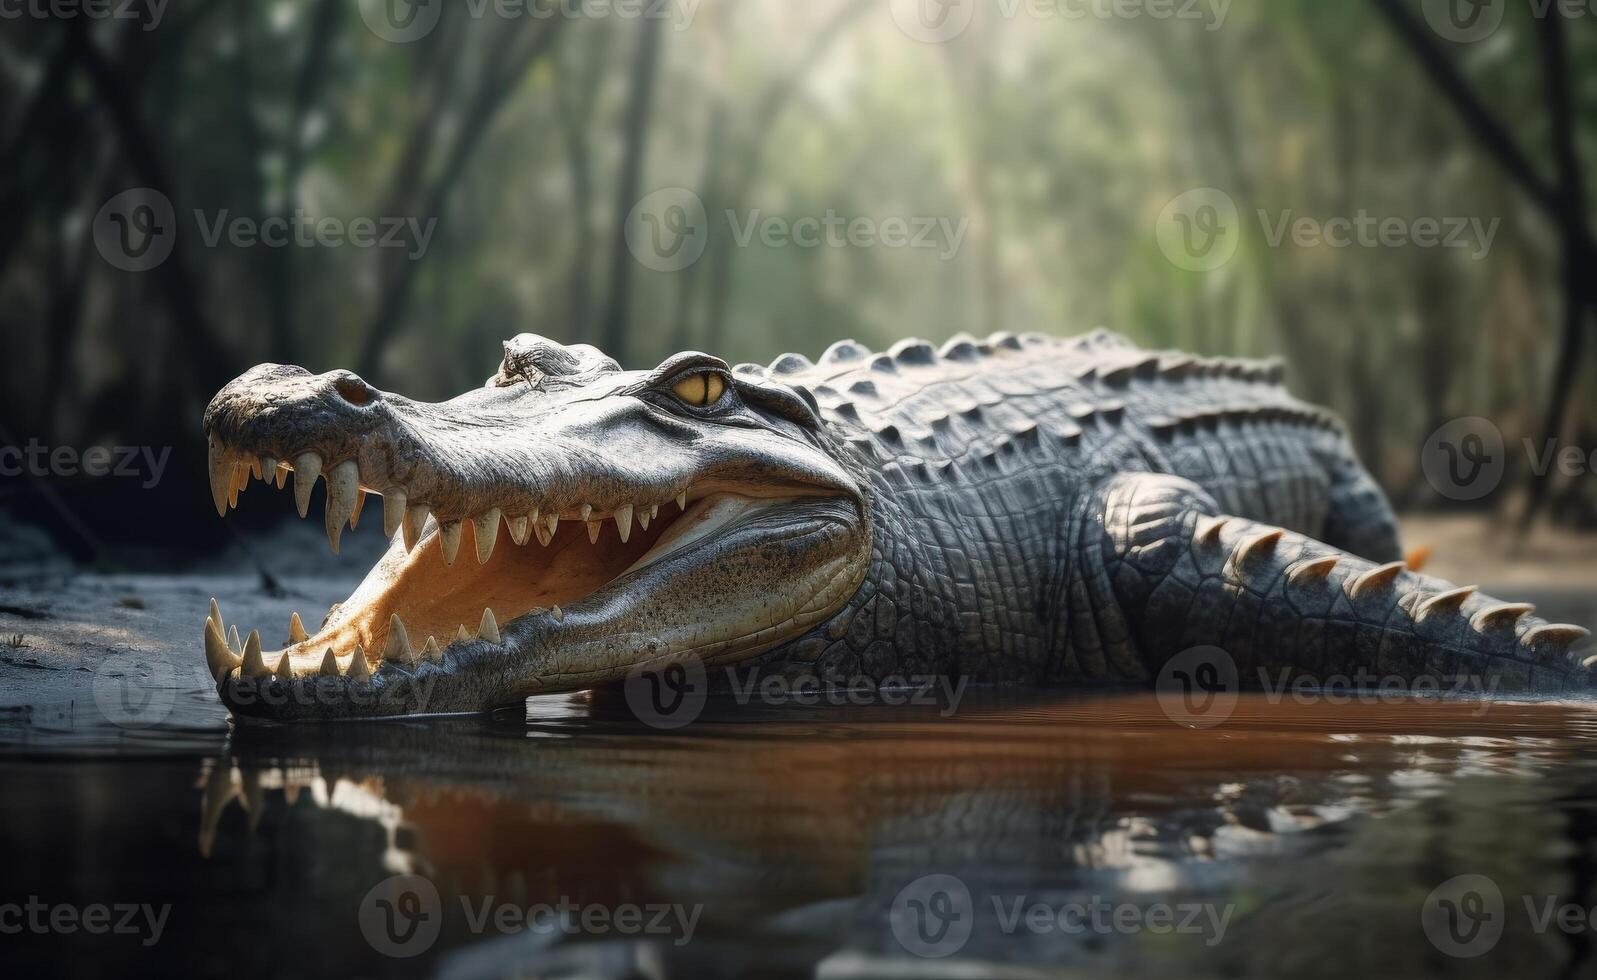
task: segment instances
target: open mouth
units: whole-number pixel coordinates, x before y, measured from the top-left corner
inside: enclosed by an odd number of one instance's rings
[[[231,678],[293,678],[313,675],[364,680],[385,660],[403,666],[442,661],[453,646],[501,642],[501,626],[533,615],[563,621],[568,611],[620,579],[684,550],[749,513],[783,504],[785,499],[752,497],[715,488],[690,489],[666,501],[644,500],[602,512],[583,502],[549,508],[494,506],[468,520],[438,520],[423,506],[408,505],[404,492],[391,489],[383,499],[383,527],[394,543],[353,594],[332,609],[313,635],[295,613],[288,626],[287,647],[264,651],[258,630],[241,637],[236,627],[226,628],[214,603],[206,627],[206,658],[219,685]],[[212,494],[222,512],[237,505],[238,494],[257,478],[283,489],[291,476],[301,516],[307,514],[311,488],[324,474],[327,492],[325,517],[330,543],[336,553],[341,530],[358,524],[367,495],[378,491],[361,483],[358,464],[351,459],[324,473],[321,456],[308,452],[287,463],[212,443]]]

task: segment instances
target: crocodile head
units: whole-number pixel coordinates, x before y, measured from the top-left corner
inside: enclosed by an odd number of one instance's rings
[[[482,387],[441,403],[416,402],[375,388],[347,370],[317,375],[295,366],[261,364],[226,385],[204,413],[213,500],[222,515],[253,476],[283,488],[289,476],[302,518],[319,476],[326,484],[325,525],[334,552],[342,529],[357,520],[367,494],[380,494],[389,548],[356,590],[310,636],[295,619],[284,651],[261,651],[257,632],[230,644],[216,606],[205,627],[207,660],[224,702],[239,716],[308,720],[489,710],[536,693],[591,688],[692,658],[709,665],[741,661],[796,637],[840,611],[863,580],[872,544],[866,484],[832,444],[807,393],[699,353],[679,353],[652,370],[627,372],[597,350],[523,334],[507,342],[500,369]]]

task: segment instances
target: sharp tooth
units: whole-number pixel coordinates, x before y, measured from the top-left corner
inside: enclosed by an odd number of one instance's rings
[[[413,550],[422,535],[425,524],[429,514],[429,508],[425,505],[412,505],[407,507],[403,523],[404,541],[407,551]]]
[[[652,516],[650,508],[642,508],[638,510],[637,518],[640,526],[643,530],[647,530]]]
[[[310,637],[303,626],[301,618],[297,612],[292,612],[289,628],[289,639],[291,644],[297,644],[303,642]]]
[[[563,611],[559,605],[555,605],[550,608],[550,613],[556,621],[563,621],[564,615]]]
[[[629,539],[634,507],[630,505],[625,505],[617,510],[613,516],[616,524],[621,542],[626,543]]]
[[[281,657],[277,668],[274,675],[281,681],[292,681],[295,675],[291,663],[291,659],[289,654],[285,652]]]
[[[422,659],[438,662],[442,660],[442,652],[438,645],[435,637],[429,636],[427,641],[421,654]]]
[[[206,660],[213,680],[219,683],[240,664],[240,658],[229,649],[222,635],[220,627],[215,620],[207,620],[204,632],[204,641]]]
[[[588,521],[587,526],[590,543],[596,544],[602,523],[597,521]]]
[[[485,564],[491,556],[496,542],[502,511],[496,507],[480,515],[473,520],[476,551],[479,564]]]
[[[320,455],[314,452],[306,452],[294,460],[294,492],[299,515],[303,518],[307,516],[312,490],[322,470],[323,461]]]
[[[242,655],[243,651],[243,643],[238,632],[236,624],[229,628],[229,647],[235,654]]]
[[[684,492],[677,495],[676,502],[680,510],[685,511],[686,503],[686,493]]]
[[[558,527],[558,514],[549,514],[544,519],[544,526],[546,530],[548,538],[551,539],[556,534]],[[542,543],[548,544],[548,539]]]
[[[258,631],[252,630],[245,642],[241,668],[242,676],[255,678],[268,676],[268,671],[264,663]]]
[[[345,460],[334,467],[325,474],[326,496],[324,515],[324,525],[333,553],[338,554],[341,531],[353,514],[359,492],[359,469],[355,460]],[[296,477],[296,495],[299,489],[298,475]]]
[[[501,639],[497,624],[491,609],[485,606],[478,633],[479,639],[484,639],[491,643],[499,644]]]
[[[278,470],[278,462],[276,458],[268,455],[260,458],[260,468],[256,475],[264,482],[271,482],[276,478]]]
[[[367,496],[367,491],[363,489],[358,488],[354,508],[349,520],[349,526],[351,530],[355,529],[361,516]]]
[[[469,642],[472,637],[463,624],[459,624],[455,640],[457,642]]]
[[[286,464],[279,463],[275,475],[275,485],[278,490],[282,490],[286,485],[287,477],[289,472],[289,468]]]
[[[391,540],[405,519],[407,497],[404,491],[398,488],[391,488],[383,493],[383,525],[385,538]]]
[[[370,670],[366,659],[363,645],[357,644],[353,653],[350,665],[345,676],[354,681],[363,681],[370,678]]]
[[[230,476],[230,484],[228,492],[228,499],[227,503],[229,508],[236,509],[239,490],[237,480],[237,465],[235,464]]]
[[[391,615],[386,646],[383,655],[384,660],[393,661],[403,664],[409,664],[414,660],[405,628],[397,613]]]
[[[526,544],[530,530],[530,518],[526,516],[511,518],[506,521],[512,540],[518,547]]]
[[[340,672],[335,654],[333,649],[330,645],[325,651],[323,660],[320,667],[320,674],[324,677],[336,677],[340,676]]]
[[[217,600],[213,597],[210,601],[208,619],[215,621],[219,630],[224,629],[224,624]]]
[[[460,521],[451,521],[440,524],[440,543],[444,560],[447,565],[453,565],[458,553],[461,538],[462,526]]]
[[[225,516],[231,488],[232,463],[229,454],[214,438],[210,443],[208,451],[208,466],[210,485],[213,502],[219,516]]]
[[[586,503],[581,506],[579,513],[579,516],[582,521],[588,521],[592,513],[593,509],[591,505]]]
[[[259,457],[253,457],[249,463],[249,474],[255,479],[263,479],[263,466]]]

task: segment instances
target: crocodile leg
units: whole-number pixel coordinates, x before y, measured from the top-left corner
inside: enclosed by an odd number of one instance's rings
[[[1321,536],[1326,543],[1360,557],[1383,563],[1403,558],[1395,516],[1385,494],[1370,475],[1352,456],[1334,468],[1328,498],[1329,506]]]
[[[1589,687],[1594,678],[1591,661],[1573,647],[1589,634],[1582,627],[1550,624],[1531,614],[1532,606],[1502,602],[1434,577],[1407,571],[1401,562],[1378,564],[1298,533],[1218,512],[1212,497],[1190,481],[1166,475],[1132,474],[1113,478],[1085,505],[1078,547],[1088,546],[1116,605],[1112,621],[1125,625],[1144,669],[1153,676],[1170,657],[1196,646],[1216,646],[1234,658],[1242,684],[1252,687],[1286,668],[1309,678],[1358,675],[1406,680],[1467,677],[1487,690],[1560,690]]]

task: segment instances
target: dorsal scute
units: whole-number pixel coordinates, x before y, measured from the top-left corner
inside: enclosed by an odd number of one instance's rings
[[[782,355],[771,362],[768,369],[771,374],[781,376],[798,374],[812,369],[815,365],[802,355],[794,353],[788,353]]]

